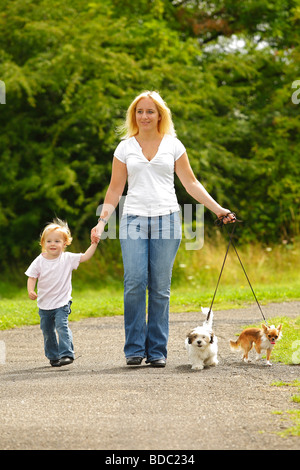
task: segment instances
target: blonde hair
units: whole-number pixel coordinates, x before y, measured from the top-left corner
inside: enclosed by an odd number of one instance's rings
[[[68,226],[67,222],[63,221],[58,218],[55,218],[52,223],[47,224],[42,233],[40,239],[40,244],[42,248],[42,252],[46,251],[45,250],[45,241],[47,236],[51,233],[55,231],[58,231],[63,237],[64,242],[66,246],[70,245],[72,242],[72,238],[70,230]]]
[[[126,119],[124,125],[119,128],[119,130],[122,134],[124,139],[129,138],[138,134],[138,126],[136,120],[136,108],[139,101],[143,98],[151,98],[158,110],[159,115],[161,119],[159,120],[158,125],[158,130],[160,134],[167,134],[171,135],[175,137],[176,133],[172,119],[171,112],[167,105],[158,92],[154,91],[144,91],[133,100],[128,109],[126,115]]]

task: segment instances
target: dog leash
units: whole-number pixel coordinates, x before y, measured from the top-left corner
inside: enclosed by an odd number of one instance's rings
[[[250,281],[245,269],[239,255],[235,246],[233,242],[232,241],[232,245],[238,258],[243,270],[250,287],[259,309],[264,320],[267,326],[268,326],[268,323],[263,312],[259,302],[256,296],[253,288]]]
[[[233,241],[233,237],[237,221],[238,223],[243,222],[236,218],[236,213],[230,212],[225,216],[218,218],[215,223],[223,229],[224,223],[224,218],[231,214],[235,216],[235,221],[233,224],[233,228],[229,236],[229,241],[223,262],[220,273],[212,300],[209,311],[207,315],[207,322],[210,316],[213,305],[217,291],[223,271],[229,250],[231,244],[232,245],[243,270],[252,292],[257,304],[263,318],[268,327],[268,324],[264,314],[255,293],[245,269],[237,250]]]
[[[227,248],[223,262],[219,276],[215,290],[210,307],[209,311],[207,315],[207,319],[206,319],[208,322],[211,312],[212,308],[215,298],[218,288],[223,271],[225,264],[226,260],[232,240],[236,225],[236,223],[234,223],[232,231],[229,238],[229,242]],[[217,218],[216,224],[222,227],[224,224],[223,219],[225,218],[223,217],[218,219]]]

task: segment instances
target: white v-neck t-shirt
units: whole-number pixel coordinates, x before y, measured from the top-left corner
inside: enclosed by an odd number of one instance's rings
[[[141,147],[135,137],[131,137],[120,142],[115,151],[114,155],[117,159],[126,164],[128,176],[128,189],[123,210],[123,214],[145,216],[155,216],[164,215],[179,211],[179,207],[175,191],[174,182],[174,171],[175,161],[181,157],[186,150],[183,144],[175,137],[165,134],[160,144],[156,155],[149,161],[144,155]]]

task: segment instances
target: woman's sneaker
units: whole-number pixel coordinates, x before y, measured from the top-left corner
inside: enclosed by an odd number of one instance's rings
[[[129,365],[140,365],[143,359],[142,357],[137,357],[133,356],[131,357],[127,357],[126,360],[126,364]]]
[[[61,363],[59,359],[57,360],[50,360],[50,365],[53,367],[60,367],[61,365]]]
[[[74,360],[72,357],[62,357],[60,360],[60,365],[62,366],[72,364]]]

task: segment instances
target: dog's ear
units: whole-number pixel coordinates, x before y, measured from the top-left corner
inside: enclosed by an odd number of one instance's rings
[[[192,334],[190,331],[187,335],[188,344],[191,344],[192,342]]]
[[[268,329],[268,328],[265,324],[262,324],[262,328],[264,331],[265,333]]]
[[[193,330],[189,332],[187,336],[188,342],[188,344],[192,344],[197,335],[195,334],[194,330]]]
[[[214,334],[212,331],[211,335],[210,344],[213,344],[214,340]]]

